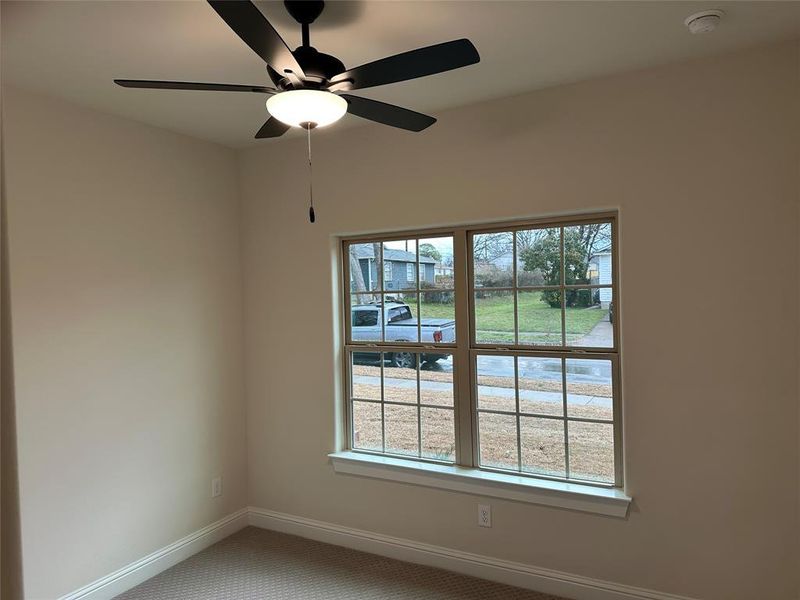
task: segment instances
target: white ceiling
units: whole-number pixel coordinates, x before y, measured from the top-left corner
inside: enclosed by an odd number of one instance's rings
[[[423,79],[363,91],[363,95],[432,114],[446,108],[578,80],[800,36],[800,2],[563,1],[559,2],[451,1],[396,1],[332,1],[312,28],[311,43],[320,50],[337,56],[350,67],[414,48],[463,37],[471,38],[482,56],[480,64]],[[255,94],[122,89],[111,82],[115,78],[163,79],[270,85],[261,60],[234,34],[204,1],[2,1],[2,82],[57,96],[83,105],[233,147],[277,142],[252,138],[267,116],[263,96]],[[683,24],[684,18],[695,11],[712,8],[723,9],[727,15],[716,33],[691,36]],[[281,2],[256,2],[292,48],[299,45],[299,27],[286,13]]]

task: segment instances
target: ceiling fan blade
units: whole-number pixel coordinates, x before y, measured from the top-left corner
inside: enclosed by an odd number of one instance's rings
[[[304,78],[303,70],[284,41],[275,29],[250,0],[207,0],[210,5],[239,37],[268,64],[272,66],[279,72],[289,69],[299,77]]]
[[[280,121],[274,117],[270,117],[258,131],[255,136],[256,139],[279,137],[286,133],[290,127],[290,126]]]
[[[436,118],[397,106],[361,97],[345,94],[340,95],[348,101],[348,112],[359,117],[406,130],[418,132],[423,130],[436,122]]]
[[[350,69],[332,78],[333,84],[350,78],[353,82],[351,89],[361,89],[418,78],[466,66],[479,62],[480,57],[474,45],[468,39],[460,39],[414,50],[382,59]]]
[[[159,89],[191,90],[249,92],[271,94],[276,94],[278,90],[268,87],[252,85],[223,84],[215,83],[202,83],[152,80],[139,80],[115,79],[114,83],[123,87],[130,88]]]

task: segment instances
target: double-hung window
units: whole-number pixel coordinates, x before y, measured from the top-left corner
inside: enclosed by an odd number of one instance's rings
[[[408,460],[408,466],[431,464],[450,465],[533,480],[559,481],[611,488],[622,487],[619,334],[619,311],[615,309],[617,266],[617,216],[608,214],[455,228],[410,234],[372,236],[343,240],[346,436],[348,451]],[[409,261],[408,273],[420,273],[389,289],[387,279],[375,276],[385,267],[388,255]],[[424,262],[453,265],[452,269],[426,271]]]

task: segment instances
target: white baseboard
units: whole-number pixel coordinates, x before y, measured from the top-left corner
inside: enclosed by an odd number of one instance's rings
[[[278,531],[396,559],[443,569],[532,590],[578,600],[694,600],[687,597],[630,586],[460,551],[366,531],[349,528],[334,524],[262,509],[249,507],[249,523],[257,527]]]
[[[250,524],[257,527],[278,531],[409,562],[425,565],[576,600],[696,600],[688,597],[635,587],[460,551],[315,520],[258,508],[251,507],[240,510],[75,591],[63,596],[58,600],[109,600]]]
[[[108,600],[150,578],[232,534],[248,525],[248,508],[243,508],[191,534],[136,561],[69,594],[63,596],[58,600]]]

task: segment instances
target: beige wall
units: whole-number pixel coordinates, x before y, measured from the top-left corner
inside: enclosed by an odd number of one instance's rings
[[[4,89],[6,160],[22,524],[26,599],[48,599],[70,592],[246,505],[245,433],[242,382],[241,281],[238,186],[235,154],[230,150],[14,90]],[[210,499],[211,477],[224,476],[224,496]]]
[[[256,506],[607,580],[712,600],[797,599],[798,554],[798,255],[798,49],[795,43],[567,86],[441,113],[438,125],[419,135],[373,126],[316,132],[314,141],[317,225],[306,223],[307,179],[302,139],[270,144],[240,154],[242,180],[250,502]],[[335,475],[325,455],[337,447],[335,420],[339,399],[337,336],[333,235],[586,211],[618,207],[620,212],[623,363],[626,477],[635,504],[627,521],[493,499],[493,528],[476,527],[476,497],[380,481]]]

